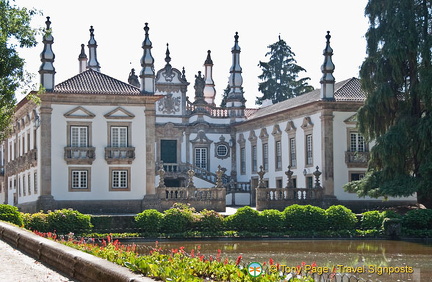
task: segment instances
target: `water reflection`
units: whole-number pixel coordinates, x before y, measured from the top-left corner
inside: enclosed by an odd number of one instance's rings
[[[245,262],[267,262],[271,259],[280,265],[297,266],[303,263],[309,265],[315,263],[319,266],[335,267],[339,270],[351,271],[356,268],[361,267],[365,273],[355,275],[371,281],[432,281],[432,244],[383,240],[244,240],[238,241],[173,241],[159,242],[159,246],[165,249],[175,249],[183,246],[188,252],[199,247],[203,255],[215,255],[218,249],[222,250],[222,256],[228,257],[234,260],[241,254]],[[392,269],[401,273],[402,269],[413,268],[414,274],[386,274],[386,269]],[[150,246],[154,246],[154,242],[138,243],[142,253],[148,252]],[[377,275],[381,270],[385,270],[381,275]]]

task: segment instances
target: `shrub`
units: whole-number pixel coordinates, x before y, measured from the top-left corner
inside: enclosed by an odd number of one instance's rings
[[[0,204],[0,220],[6,221],[15,224],[19,226],[23,226],[23,217],[21,213],[19,212],[17,207],[5,204]]]
[[[404,228],[405,227],[411,229],[432,229],[432,209],[419,209],[415,210],[411,210],[407,212],[403,218],[402,223]]]
[[[361,224],[361,228],[365,230],[366,229],[377,229],[377,230],[381,228],[382,224],[384,218],[382,213],[378,211],[368,211],[363,213],[362,212]]]
[[[258,226],[259,226],[259,212],[255,210],[248,206],[245,206],[238,209],[235,214],[231,215],[226,218],[226,223],[228,228],[232,230],[241,231],[256,231]]]
[[[92,226],[91,219],[90,215],[85,215],[77,211],[70,209],[62,209],[60,210],[50,211],[47,216],[48,224],[50,231],[54,231],[60,234],[66,234],[71,232],[76,233],[80,233],[87,232],[91,231]]]
[[[197,224],[197,227],[199,231],[213,232],[222,231],[224,227],[224,220],[223,216],[216,212],[212,210],[207,210],[205,209],[200,212],[199,217]]]
[[[297,204],[286,207],[283,213],[285,225],[288,229],[302,231],[310,231],[308,230],[318,231],[326,229],[326,212],[322,208],[310,205],[300,205]]]
[[[345,230],[343,229],[349,230],[354,229],[357,222],[357,219],[355,214],[349,209],[344,206],[340,205],[330,206],[326,211],[327,217],[327,223],[330,229],[337,230]]]
[[[191,229],[194,221],[194,211],[196,210],[187,205],[183,204],[179,204],[175,203],[173,207],[169,209],[164,211],[164,214],[161,226],[161,232],[170,233],[179,233],[184,232]]]
[[[392,210],[387,210],[382,212],[383,218],[393,218],[402,219],[402,216],[394,211]]]
[[[155,232],[159,232],[162,226],[163,214],[158,211],[155,209],[148,209],[138,214],[135,217],[136,226],[145,232],[149,232],[150,233]]]
[[[259,213],[259,225],[261,230],[264,231],[277,232],[282,230],[284,226],[284,220],[283,213],[277,210],[273,209],[267,209],[269,210],[264,210]]]
[[[25,214],[24,217],[24,227],[30,230],[33,230],[41,232],[47,232],[49,231],[49,227],[47,217],[49,216],[41,211],[39,213],[29,214]]]

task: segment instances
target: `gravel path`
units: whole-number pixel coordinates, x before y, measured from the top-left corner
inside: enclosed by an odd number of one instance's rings
[[[61,282],[76,281],[60,274],[34,259],[15,249],[4,241],[0,240],[0,281],[4,282]]]

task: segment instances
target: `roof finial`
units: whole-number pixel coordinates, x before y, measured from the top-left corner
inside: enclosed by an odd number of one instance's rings
[[[50,17],[47,17],[46,26],[46,30],[45,28],[44,33],[43,40],[44,48],[40,56],[42,63],[39,70],[41,85],[48,91],[52,91],[54,88],[54,81],[55,69],[53,64],[54,62],[55,56],[52,50],[52,45],[54,42],[54,38],[53,38],[50,26],[51,24]]]
[[[206,60],[204,64],[206,65],[209,64],[213,64],[213,62],[211,58],[211,57],[210,53],[211,55],[211,50],[208,50],[207,52],[208,54]]]
[[[333,50],[330,46],[330,31],[327,31],[327,35],[325,36],[326,40],[326,46],[323,52],[324,57],[324,61],[321,67],[322,77],[320,81],[321,85],[320,95],[322,100],[327,100],[334,101],[334,89],[335,79],[333,75],[334,70],[335,66],[332,61]]]
[[[239,39],[238,32],[235,32],[235,37],[234,35],[235,41],[235,43],[238,43],[238,37]]]
[[[171,60],[171,57],[168,55],[170,55],[169,46],[168,42],[166,45],[167,47],[165,61],[168,65],[169,64]]]
[[[46,29],[49,30],[50,28],[51,23],[50,18],[49,16],[46,17],[47,19],[46,23],[45,21],[46,25]]]
[[[89,59],[87,68],[90,69],[97,71],[100,71],[100,65],[97,59],[97,54],[96,49],[98,45],[94,37],[94,29],[92,25],[89,30],[90,32],[90,40],[88,41],[89,55]]]
[[[142,67],[139,77],[140,77],[141,87],[141,93],[146,94],[154,94],[155,84],[154,77],[155,79],[154,63],[154,59],[152,56],[151,51],[152,47],[152,43],[149,38],[149,30],[148,23],[145,23],[144,32],[145,30],[145,38],[142,44],[143,51],[143,55],[140,62]]]

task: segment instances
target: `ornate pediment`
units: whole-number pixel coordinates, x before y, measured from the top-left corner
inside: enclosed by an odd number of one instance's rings
[[[156,129],[156,133],[158,137],[163,138],[176,138],[182,135],[182,130],[181,130],[174,125],[173,123],[169,122],[162,126],[158,126]]]
[[[275,137],[280,137],[282,133],[280,129],[280,127],[277,123],[276,126],[275,124],[272,131],[272,135]]]
[[[348,118],[343,121],[347,124],[357,124],[358,120],[357,117],[358,119],[357,113],[354,114]]]
[[[310,117],[309,116],[304,118],[301,126],[303,129],[307,129],[312,128],[314,124],[312,122]]]
[[[260,132],[259,138],[264,141],[268,140],[269,134],[268,135],[267,130],[266,128],[262,128]]]
[[[290,121],[288,121],[286,126],[285,130],[287,133],[296,131],[297,128],[292,120]]]
[[[95,114],[81,106],[79,106],[65,113],[64,116],[67,118],[80,118],[85,119],[94,118],[95,116]]]
[[[118,107],[103,116],[108,119],[132,119],[136,116],[122,107]]]
[[[209,144],[213,142],[209,139],[208,138],[203,130],[199,130],[201,131],[198,131],[196,138],[190,141],[192,143],[205,144]]]

